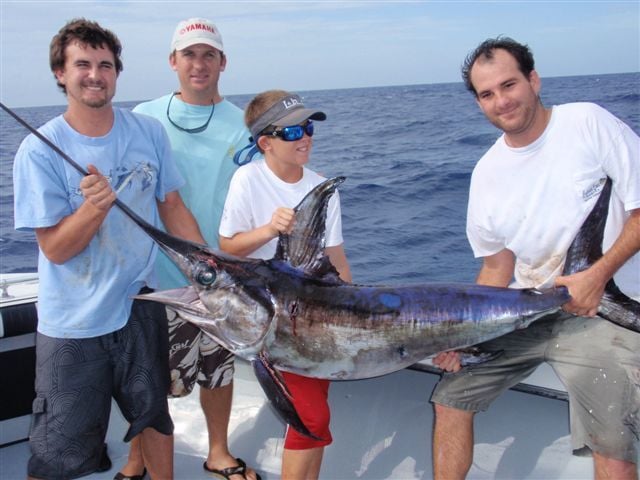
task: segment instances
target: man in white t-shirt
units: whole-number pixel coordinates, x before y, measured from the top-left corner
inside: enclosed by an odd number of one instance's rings
[[[541,83],[529,48],[505,37],[485,41],[465,59],[463,79],[489,121],[504,132],[475,167],[471,182],[466,231],[475,256],[484,259],[476,283],[497,286],[534,287],[567,286],[572,298],[560,312],[540,320],[525,329],[484,344],[488,350],[504,350],[503,356],[467,371],[460,368],[457,352],[441,353],[434,363],[454,374],[445,375],[433,393],[436,417],[433,446],[434,477],[438,479],[464,479],[473,461],[473,420],[475,412],[485,410],[497,396],[529,375],[541,362],[548,361],[566,386],[570,400],[573,454],[592,454],[596,478],[637,479],[637,443],[640,430],[640,389],[636,381],[640,366],[640,335],[595,316],[607,282],[613,277],[622,291],[634,299],[640,298],[640,139],[627,125],[596,104],[576,103],[544,108],[539,97]],[[608,176],[614,182],[603,246],[604,256],[588,269],[572,275],[561,276],[568,248],[597,199]]]

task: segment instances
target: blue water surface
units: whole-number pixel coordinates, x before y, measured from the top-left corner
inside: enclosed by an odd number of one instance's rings
[[[352,267],[354,280],[359,283],[397,284],[437,281],[473,282],[480,264],[473,257],[465,236],[465,221],[468,185],[474,164],[499,135],[498,131],[484,119],[473,98],[460,83],[436,84],[300,92],[307,105],[323,109],[329,118],[323,123],[318,122],[310,167],[326,176],[344,175],[348,179],[340,188],[343,210],[343,228],[346,252]],[[546,106],[575,101],[590,101],[600,104],[629,124],[636,132],[640,131],[640,73],[543,78],[542,99]],[[0,112],[0,268],[3,273],[33,271],[37,268],[37,246],[33,234],[14,231],[13,226],[12,164],[15,151],[28,132],[4,112]],[[65,106],[18,108],[16,112],[36,128],[64,110]],[[253,95],[228,96],[230,101],[243,108]],[[130,109],[139,102],[118,103]]]

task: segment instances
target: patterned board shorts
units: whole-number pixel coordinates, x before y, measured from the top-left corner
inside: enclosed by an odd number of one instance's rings
[[[181,319],[174,311],[167,309],[169,321],[169,360],[171,376],[170,397],[180,397],[188,395],[192,390],[196,381],[201,387],[209,389],[220,388],[232,383],[234,372],[234,355],[222,347],[196,326]]]
[[[468,367],[455,374],[445,374],[435,389],[431,400],[436,403],[467,411],[483,411],[505,390],[525,379],[542,362],[549,363],[565,386],[569,395],[572,447],[575,455],[588,455],[593,451],[611,458],[637,463],[637,443],[640,439],[640,334],[615,325],[598,317],[579,317],[560,312],[540,319],[525,329],[516,331],[483,344],[482,349],[505,352],[497,359],[472,367]]]
[[[169,415],[166,393],[169,385],[168,366],[168,341],[165,310],[163,306],[154,302],[135,300],[128,323],[120,330],[99,337],[77,339],[53,338],[37,333],[36,338],[36,397],[34,401],[30,437],[31,457],[28,464],[28,473],[31,477],[46,479],[68,479],[86,475],[99,470],[113,397],[116,401],[123,415],[131,425],[124,440],[128,441],[149,426],[166,435],[173,434],[173,424]]]

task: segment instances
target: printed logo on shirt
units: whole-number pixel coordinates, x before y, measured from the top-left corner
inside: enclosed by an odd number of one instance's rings
[[[112,187],[116,193],[120,193],[124,189],[129,186],[134,179],[139,181],[141,190],[143,191],[153,185],[153,167],[148,163],[138,163],[133,170],[127,171],[122,167],[117,170],[115,177],[115,182],[111,181]]]
[[[137,184],[142,191],[153,186],[154,180],[154,170],[151,164],[139,162],[132,170],[128,170],[124,167],[119,167],[115,170],[103,175],[111,185],[116,194],[127,188],[131,188],[132,182],[137,181]],[[82,192],[79,186],[70,188],[72,195],[78,196],[82,196]]]
[[[604,185],[606,181],[606,177],[599,179],[595,182],[587,187],[582,191],[582,197],[584,201],[586,201],[600,194]]]

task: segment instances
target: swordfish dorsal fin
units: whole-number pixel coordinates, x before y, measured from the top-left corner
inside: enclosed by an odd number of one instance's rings
[[[607,177],[599,197],[568,250],[563,275],[569,275],[587,269],[603,255],[602,246],[605,226],[608,214],[612,185],[612,180]],[[599,316],[630,330],[640,333],[640,303],[624,294],[617,286],[613,278],[607,283],[598,311]]]
[[[329,201],[339,185],[344,182],[345,177],[339,176],[327,180],[313,188],[294,209],[296,216],[295,225],[291,233],[280,235],[274,259],[287,262],[292,266],[298,268],[311,275],[325,277],[338,277],[335,270],[324,253],[325,243],[325,223],[327,215]]]

